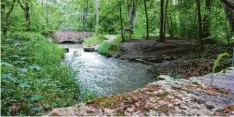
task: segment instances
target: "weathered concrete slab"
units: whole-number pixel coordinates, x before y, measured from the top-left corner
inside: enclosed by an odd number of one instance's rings
[[[214,80],[213,85],[214,86],[221,88],[229,89],[232,93],[234,97],[234,68],[230,68],[230,70],[229,70],[225,73],[214,73],[213,76]],[[209,74],[204,76],[198,77],[194,77],[190,79],[197,79],[203,81],[201,82],[207,85],[209,85],[211,81],[211,78],[212,74]]]
[[[232,95],[227,89],[234,90],[234,77],[226,75],[226,80],[223,80],[225,74],[218,73],[214,83],[212,84],[215,86],[221,87],[223,88],[211,87],[207,86],[203,84],[196,83],[193,81],[184,79],[175,81],[170,78],[169,76],[165,76],[163,81],[154,82],[149,84],[144,87],[132,92],[129,92],[121,94],[104,97],[97,99],[93,100],[83,104],[79,104],[72,107],[55,109],[47,115],[52,116],[93,116],[97,115],[106,116],[183,116],[234,116],[234,99]],[[190,79],[201,79],[205,84],[209,84],[210,79],[206,76],[196,77]],[[232,74],[233,71],[229,70],[228,72]]]

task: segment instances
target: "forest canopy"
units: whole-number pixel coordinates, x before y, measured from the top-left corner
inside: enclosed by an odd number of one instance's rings
[[[25,30],[45,32],[61,30],[82,31],[90,32],[97,31],[106,34],[104,33],[120,34],[121,30],[131,29],[130,34],[132,37],[137,39],[142,38],[149,38],[149,36],[160,36],[160,38],[166,37],[188,39],[202,39],[211,38],[223,42],[229,42],[233,34],[234,25],[233,24],[233,7],[232,0],[155,0],[1,0],[1,10],[2,18],[1,16],[2,32],[3,34],[9,31]],[[121,7],[121,13],[119,12]],[[222,38],[226,36],[226,39]]]

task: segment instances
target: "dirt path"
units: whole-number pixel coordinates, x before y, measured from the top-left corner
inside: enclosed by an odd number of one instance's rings
[[[119,35],[103,35],[108,39],[102,42],[105,42],[112,43],[112,41],[114,41],[117,37]],[[94,46],[96,47],[92,47],[90,48],[95,48],[95,50],[97,50],[100,44],[98,45]]]
[[[108,40],[105,41],[111,43],[113,41],[117,38],[117,35],[105,35],[105,36]]]
[[[47,114],[50,116],[83,116],[104,115],[127,116],[166,116],[164,115],[170,116],[174,115],[179,116],[183,115],[184,116],[215,116],[227,116],[234,115],[234,100],[233,96],[229,91],[229,89],[234,89],[234,82],[230,82],[228,89],[213,87],[209,87],[203,84],[199,84],[197,81],[185,80],[173,80],[166,76],[161,76],[164,80],[148,84],[143,88],[139,89],[135,91],[107,97],[100,98],[83,104],[79,104],[75,106],[67,108],[54,109],[51,113]],[[228,78],[233,79],[230,81],[234,81],[234,69],[227,71],[227,74],[218,74],[217,79],[221,78],[222,79]],[[206,78],[206,75],[200,78]]]

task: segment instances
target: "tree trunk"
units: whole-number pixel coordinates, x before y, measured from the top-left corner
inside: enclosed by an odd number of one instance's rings
[[[164,25],[165,27],[164,22],[164,0],[161,0],[160,9],[160,37],[159,41],[163,42],[164,40],[165,42],[165,38]]]
[[[129,6],[128,7],[129,21],[130,28],[129,35],[131,39],[131,35],[133,34],[134,30],[134,22],[136,15],[136,8],[137,10],[135,0],[131,0]]]
[[[223,3],[223,7],[225,11],[226,15],[231,27],[232,31],[233,34],[234,30],[234,2],[233,4],[232,0],[221,0]]]
[[[146,40],[149,39],[149,28],[148,15],[147,5],[146,0],[144,0],[144,6],[145,10],[146,24]]]
[[[1,21],[5,21],[3,19],[3,15],[5,15],[5,9],[6,7],[5,2],[4,2],[1,0]]]
[[[203,28],[202,26],[203,32],[202,30],[203,33],[202,38],[206,38],[210,36],[210,20],[209,15],[211,11],[211,8],[212,0],[206,0],[205,5],[206,3],[206,12],[204,17],[203,18]]]
[[[200,0],[196,0],[197,4],[197,13],[198,17],[199,29],[199,36],[200,44],[203,45],[202,38],[202,24],[201,13],[200,4]]]
[[[86,4],[84,8],[83,8],[82,21],[83,27],[83,31],[85,31],[87,18],[88,14],[88,3],[89,5],[88,0],[86,0]]]
[[[25,12],[26,26],[28,32],[30,29],[30,23],[31,25],[30,20],[30,9],[29,4],[30,0],[25,0]]]
[[[21,0],[18,0],[18,2],[20,6],[24,11],[25,18],[26,24],[26,30],[29,31],[30,29],[30,10],[29,3],[30,5],[30,0],[25,0],[25,6],[19,1]]]
[[[48,0],[46,0],[46,25],[48,28],[49,22],[49,15],[48,10],[49,12]]]
[[[42,9],[42,17],[44,20],[44,1],[41,1]],[[43,25],[42,28],[43,29],[46,27]]]
[[[225,21],[225,26],[226,36],[228,43],[229,45],[230,43],[230,38],[231,38],[229,33],[227,23],[227,18]]]
[[[99,25],[99,0],[95,0],[95,4],[96,14],[96,25]]]
[[[121,30],[122,43],[123,42],[125,41],[124,31],[123,30],[123,26],[122,13],[122,7],[121,2],[119,2],[119,6],[120,16]]]
[[[230,0],[221,0],[223,3],[224,4],[228,7],[232,9],[234,9],[234,3]]]
[[[3,35],[6,35],[8,30],[8,28],[10,24],[10,15],[12,14],[16,1],[17,0],[13,0],[13,1],[9,10],[6,15],[6,24],[3,29]]]
[[[166,23],[167,23],[167,11],[168,11],[168,4],[169,4],[169,1],[168,0],[166,0],[166,6],[165,6],[165,15],[164,16],[166,17],[164,18],[164,28],[163,27],[164,31],[163,31],[164,32],[164,36],[166,32]],[[165,37],[165,36],[164,37]]]
[[[173,25],[173,21],[171,16],[170,23],[170,28],[171,26],[169,33],[170,31],[170,38],[173,39],[174,38],[173,31],[174,33]]]

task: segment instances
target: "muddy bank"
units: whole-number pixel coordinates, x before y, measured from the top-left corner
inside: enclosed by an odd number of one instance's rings
[[[225,89],[221,87],[209,87],[203,84],[198,81],[184,80],[174,80],[167,76],[161,76],[164,80],[162,81],[151,83],[142,88],[135,91],[101,98],[71,107],[67,108],[54,109],[51,113],[47,114],[50,116],[84,116],[103,115],[126,116],[160,116],[158,115],[165,116],[165,115],[170,116],[174,115],[181,116],[181,115],[188,116],[225,116],[234,115],[234,99],[229,89]],[[229,75],[234,73],[233,71],[229,71]],[[233,84],[231,89],[234,89]],[[234,79],[234,76],[231,77]]]
[[[168,57],[167,60],[174,59],[174,57],[178,57],[176,56],[187,54],[192,51],[199,46],[199,43],[197,41],[185,40],[168,40],[164,42],[156,42],[155,44],[155,40],[136,40],[132,41],[129,41],[122,44],[121,47],[122,52],[121,53],[119,56],[120,59],[125,59],[129,60],[134,59],[143,59],[148,61],[157,62],[162,62],[160,61],[162,58],[166,59],[164,58]]]
[[[121,52],[119,55],[119,59],[124,59],[131,60],[147,64],[154,66],[152,70],[156,76],[161,74],[165,74],[171,76],[177,76],[183,78],[187,78],[195,76],[199,76],[211,73],[211,71],[214,61],[220,53],[228,52],[232,56],[232,49],[233,51],[234,44],[226,45],[222,44],[204,45],[201,49],[201,47],[197,41],[185,40],[167,40],[164,42],[157,42],[155,45],[155,40],[139,40],[135,41],[124,42],[121,46]],[[224,69],[227,67],[231,66],[231,56],[230,57],[225,58],[221,63],[217,71]]]

